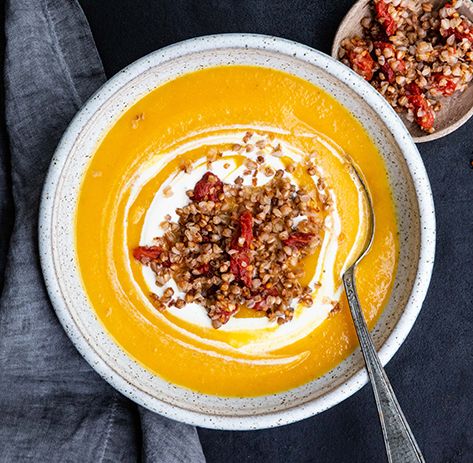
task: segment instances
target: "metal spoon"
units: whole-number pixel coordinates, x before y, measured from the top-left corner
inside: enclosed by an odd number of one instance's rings
[[[360,185],[360,189],[366,198],[366,203],[368,222],[368,228],[364,247],[354,262],[344,273],[342,277],[351,313],[373,390],[380,420],[389,463],[413,463],[420,462],[425,463],[424,459],[400,406],[378,356],[360,306],[355,283],[355,270],[358,264],[368,252],[373,241],[375,225],[373,206],[370,194],[361,176],[350,160],[348,160],[348,166],[355,181]]]

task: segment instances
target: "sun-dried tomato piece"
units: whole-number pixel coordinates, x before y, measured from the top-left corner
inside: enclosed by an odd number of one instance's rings
[[[447,2],[440,11],[440,16],[445,18],[448,20],[454,20],[455,27],[451,27],[447,29],[440,27],[440,33],[445,39],[453,34],[456,40],[461,41],[466,38],[469,42],[473,42],[473,23],[467,18],[463,17],[459,23],[457,24],[458,11],[457,10],[458,6],[455,4],[458,2]],[[450,24],[454,23],[452,21]]]
[[[431,74],[434,84],[433,88],[440,93],[445,96],[451,96],[456,90],[456,84],[451,76],[446,76],[440,73]]]
[[[473,43],[473,26],[465,21],[463,21],[462,23],[464,30],[462,31],[457,30],[459,29],[455,29],[455,35],[456,39],[460,41],[466,38],[469,42]]]
[[[404,60],[400,59],[396,59],[395,66],[396,66],[395,71],[397,71],[399,73],[404,74],[406,70],[406,68]]]
[[[363,50],[362,52],[358,53],[351,49],[348,53],[348,58],[350,62],[352,69],[360,75],[367,81],[371,81],[374,73],[375,63],[368,50]]]
[[[420,88],[415,82],[412,82],[406,85],[406,91],[408,96],[411,95],[421,95],[422,93],[421,89]]]
[[[392,63],[385,62],[381,67],[382,71],[385,75],[386,79],[389,83],[393,83],[395,80],[396,76],[396,72],[403,74],[405,71],[405,66],[404,62],[400,60],[395,60],[394,63],[396,70],[394,70],[391,64]]]
[[[235,275],[236,279],[243,282],[247,287],[251,287],[253,273],[251,265],[251,258],[249,251],[253,238],[253,218],[251,212],[245,211],[239,216],[239,230],[234,236],[230,244],[231,250],[236,250],[239,252],[231,254],[230,265],[230,271]],[[240,238],[245,240],[240,244]]]
[[[386,58],[388,58],[395,57],[396,53],[395,47],[392,43],[380,40],[381,41],[377,41],[373,42],[373,47],[374,45],[375,50],[380,50],[381,54]],[[385,50],[388,49],[392,51],[392,55],[385,56]]]
[[[389,64],[390,63],[385,62],[381,67],[381,69],[386,79],[389,83],[393,83],[395,80],[395,75],[394,71]]]
[[[208,263],[204,263],[196,267],[198,272],[202,275],[206,275],[209,273],[210,269],[210,264]]]
[[[252,281],[253,270],[251,266],[251,261],[250,256],[247,250],[241,250],[231,255],[230,264],[230,270],[236,279],[244,283],[247,287],[251,287]]]
[[[284,245],[299,249],[303,248],[310,244],[313,239],[314,239],[315,235],[311,233],[295,232],[290,235],[287,239],[283,241]]]
[[[406,95],[408,99],[409,105],[413,111],[415,120],[418,125],[423,129],[429,131],[433,126],[435,118],[434,112],[425,98],[420,87],[414,82],[410,82],[406,87]]]
[[[239,228],[237,233],[233,237],[230,244],[230,249],[248,249],[251,245],[254,238],[253,233],[253,217],[250,211],[244,211],[239,218]],[[240,238],[243,238],[243,242],[240,241]]]
[[[389,11],[390,4],[385,3],[383,0],[376,0],[375,3],[375,8],[377,20],[381,24],[385,31],[388,37],[394,35],[397,29],[397,25],[394,19]],[[391,7],[394,8],[394,6]]]
[[[245,241],[243,247],[247,248],[251,246],[253,239],[253,217],[250,211],[246,211],[241,214],[239,219],[240,227],[240,237],[244,238]]]
[[[267,309],[266,303],[266,299],[264,297],[262,300],[255,303],[253,307],[253,310],[258,311],[262,311]]]
[[[210,172],[206,172],[203,176],[196,184],[194,188],[193,195],[192,199],[197,202],[204,201],[219,201],[220,196],[223,192],[223,182],[214,174]]]
[[[435,117],[433,109],[429,105],[427,101],[423,95],[410,95],[406,98],[408,98],[409,103],[413,110],[415,120],[418,125],[425,130],[430,130],[433,126]]]
[[[156,246],[137,246],[133,251],[133,257],[141,263],[143,264],[147,264],[152,261],[158,259],[163,251],[162,247]]]
[[[473,25],[464,19],[458,26],[454,28],[444,29],[440,29],[440,33],[445,39],[453,34],[456,40],[461,41],[466,38],[469,42],[473,42]]]
[[[392,83],[395,81],[396,73],[403,74],[405,73],[405,64],[403,60],[396,58],[396,52],[395,48],[392,43],[381,41],[377,41],[373,44],[376,49],[380,50],[382,55],[385,59],[385,63],[381,65],[381,70],[385,76],[386,80],[390,83]],[[392,55],[387,57],[386,58],[385,50],[388,49],[392,51]]]

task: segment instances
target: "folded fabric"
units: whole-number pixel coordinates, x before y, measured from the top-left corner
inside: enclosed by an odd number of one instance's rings
[[[71,119],[85,101],[105,80],[104,71],[83,12],[75,0],[9,0],[6,11],[5,104],[11,159],[1,165],[10,166],[15,219],[7,260],[4,284],[0,305],[0,461],[75,462],[124,462],[141,460],[147,462],[200,462],[205,461],[195,428],[156,415],[128,401],[98,376],[76,351],[59,324],[46,293],[39,264],[37,237],[38,208],[43,181],[52,155],[61,135]],[[4,188],[0,188],[0,194],[7,194]]]

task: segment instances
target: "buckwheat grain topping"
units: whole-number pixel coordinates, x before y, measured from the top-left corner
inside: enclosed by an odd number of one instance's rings
[[[292,183],[284,170],[270,171],[268,165],[247,160],[245,173],[255,179],[258,169],[271,178],[265,185],[243,185],[243,178],[238,176],[233,184],[223,182],[209,170],[187,194],[189,201],[185,206],[176,210],[178,222],[168,221],[163,223],[164,235],[155,239],[153,245],[136,247],[133,252],[134,258],[152,269],[158,286],[165,287],[172,278],[182,294],[179,298],[169,286],[161,295],[152,294],[151,298],[158,311],[171,306],[182,308],[188,303],[195,302],[205,307],[215,329],[223,325],[242,307],[264,313],[269,319],[281,324],[292,320],[295,304],[311,305],[313,288],[301,284],[300,280],[304,273],[303,259],[314,252],[320,244],[323,227],[323,211],[331,206],[329,198],[318,192],[317,197]],[[316,169],[312,163],[306,163],[306,169],[314,174]],[[234,150],[243,150],[244,146],[234,146]]]
[[[343,40],[339,53],[339,58],[373,85],[389,102],[397,112],[404,112],[408,120],[416,122],[422,130],[430,133],[434,131],[436,113],[441,109],[441,97],[449,97],[455,93],[464,91],[473,77],[473,23],[457,11],[462,0],[452,0],[436,10],[430,2],[423,3],[412,0],[372,0],[372,17],[365,17],[361,22],[363,32],[361,37],[357,36]]]

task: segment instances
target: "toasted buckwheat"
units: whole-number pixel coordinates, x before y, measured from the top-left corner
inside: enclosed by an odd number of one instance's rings
[[[189,203],[176,211],[179,218],[177,222],[169,222],[162,237],[155,239],[153,246],[139,246],[132,251],[135,259],[154,270],[157,286],[165,286],[172,278],[184,297],[175,299],[172,288],[165,289],[162,296],[151,295],[151,300],[160,311],[172,306],[182,308],[188,303],[195,302],[205,307],[214,327],[218,328],[224,324],[242,307],[262,312],[270,319],[280,324],[292,320],[295,302],[309,307],[312,303],[312,288],[300,284],[305,269],[301,261],[320,245],[323,223],[324,205],[327,201],[327,195],[310,193],[293,185],[283,170],[270,172],[266,165],[252,164],[247,167],[251,169],[263,169],[266,175],[274,175],[267,183],[261,186],[244,186],[240,177],[232,184],[223,183],[213,172],[207,172],[188,194]],[[245,136],[249,141],[252,134]]]
[[[435,10],[430,2],[423,3],[411,0],[372,0],[372,16],[364,18],[361,22],[363,29],[362,37],[348,38],[342,41],[339,53],[339,58],[373,85],[389,102],[397,112],[405,112],[408,120],[416,122],[423,131],[434,132],[435,113],[441,109],[440,97],[449,97],[455,93],[464,91],[473,77],[473,24],[458,12],[461,1],[454,0]]]

